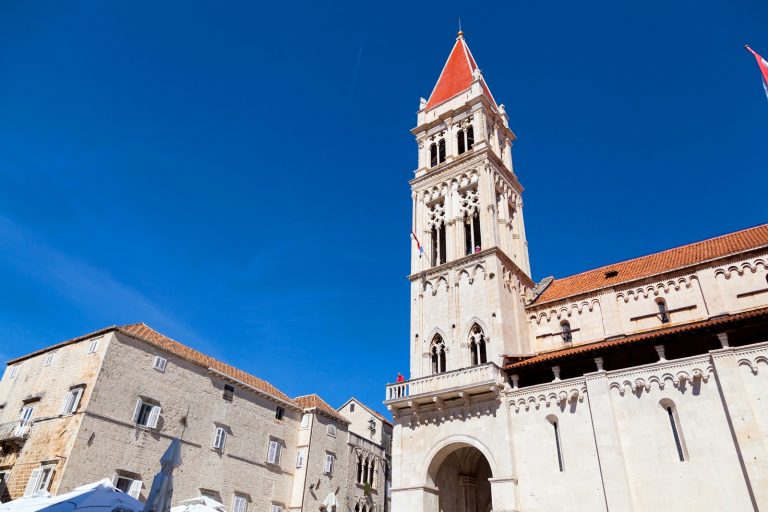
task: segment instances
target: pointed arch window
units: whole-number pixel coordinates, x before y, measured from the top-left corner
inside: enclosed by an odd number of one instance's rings
[[[446,145],[445,140],[446,139],[442,138],[438,141],[438,159],[439,163],[441,163],[445,162],[446,158]]]
[[[432,374],[442,373],[446,371],[446,353],[445,344],[442,338],[439,334],[436,334],[432,342],[430,349],[430,355],[432,367]]]
[[[567,320],[561,321],[561,336],[564,342],[571,342],[573,338],[571,325]]]
[[[470,341],[469,345],[472,365],[487,364],[486,346],[486,342],[482,328],[478,324],[474,324],[470,333]]]
[[[464,130],[459,130],[457,133],[457,150],[459,155],[464,153],[466,151],[465,138],[465,134]]]
[[[669,311],[666,303],[664,299],[657,299],[657,305],[659,313],[658,316],[662,323],[669,323],[670,321]]]
[[[431,263],[433,266],[446,263],[447,259],[446,227],[445,224],[445,211],[444,202],[440,201],[429,206],[429,220],[431,243]]]
[[[481,251],[482,243],[481,238],[479,209],[479,196],[476,186],[465,191],[461,198],[461,211],[463,212],[465,243],[466,256]]]
[[[459,155],[464,153],[472,149],[474,144],[474,130],[472,125],[470,124],[466,129],[462,129],[457,132],[457,149]]]
[[[430,167],[435,167],[438,163],[437,145],[433,142],[430,146]]]

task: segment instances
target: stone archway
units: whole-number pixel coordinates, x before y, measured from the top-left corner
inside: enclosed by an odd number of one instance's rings
[[[428,470],[428,479],[431,486],[437,490],[437,507],[424,512],[486,512],[492,509],[491,487],[489,479],[493,477],[491,466],[484,454],[476,447],[463,443],[453,443],[444,447],[433,457]]]

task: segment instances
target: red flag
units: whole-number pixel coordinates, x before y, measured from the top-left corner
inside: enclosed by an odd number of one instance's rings
[[[745,45],[745,48],[754,55],[756,59],[762,75],[763,81],[763,85],[768,98],[768,62],[753,50],[747,45]]]

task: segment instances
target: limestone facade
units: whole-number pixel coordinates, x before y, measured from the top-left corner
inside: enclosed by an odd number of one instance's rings
[[[429,100],[422,100],[414,133],[418,149],[418,163],[411,184],[414,242],[412,246],[410,379],[387,385],[385,402],[394,415],[392,512],[536,512],[556,509],[630,511],[670,510],[685,507],[727,511],[768,510],[768,409],[763,398],[768,390],[768,224],[560,279],[547,278],[536,284],[531,278],[523,216],[522,186],[512,166],[511,144],[515,139],[504,106],[496,103],[461,33]],[[472,145],[466,137],[471,125]]]
[[[292,511],[317,510],[330,491],[337,493],[338,510],[353,510],[359,494],[349,495],[356,483],[356,465],[350,462],[352,446],[361,443],[350,428],[351,421],[314,395],[292,399],[265,382],[197,352],[141,325],[108,328],[9,362],[0,384],[0,470],[4,477],[3,500],[15,499],[39,487],[56,494],[98,479],[109,478],[135,496],[145,500],[161,456],[173,437],[181,438],[183,463],[176,471],[175,500],[207,494],[234,510],[235,500],[244,499],[249,511]],[[20,416],[26,407],[35,408],[23,423]],[[383,500],[368,510],[385,511]],[[389,446],[380,446],[382,459],[386,461]],[[78,393],[76,402],[66,400],[73,389]]]

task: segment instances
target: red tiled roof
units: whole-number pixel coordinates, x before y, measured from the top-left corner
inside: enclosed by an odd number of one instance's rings
[[[659,328],[649,331],[616,339],[595,342],[569,348],[544,353],[506,365],[504,369],[511,370],[544,362],[560,359],[564,357],[591,352],[597,350],[650,340],[664,336],[715,326],[721,326],[738,321],[753,318],[768,317],[768,308],[760,308],[744,312],[721,316],[714,318],[687,323],[679,325]]]
[[[61,347],[114,331],[140,340],[205,368],[210,368],[220,373],[230,377],[266,394],[296,407],[301,407],[283,393],[268,382],[204,354],[183,344],[171,339],[142,323],[119,326],[112,326],[50,346],[7,362],[9,365]]]
[[[473,81],[473,71],[478,67],[463,37],[460,33],[427,103],[427,110],[449,99],[470,88]],[[484,79],[480,78],[484,94],[496,105],[495,101]]]
[[[603,267],[560,279],[555,279],[537,299],[534,305],[557,300],[636,280],[734,254],[748,250],[768,246],[768,223],[758,226],[734,232],[713,238]],[[606,272],[616,272],[616,276],[606,277]]]
[[[316,394],[311,394],[309,395],[305,395],[294,398],[294,401],[300,405],[304,409],[316,409],[333,418],[346,423],[351,423],[326,402]]]

